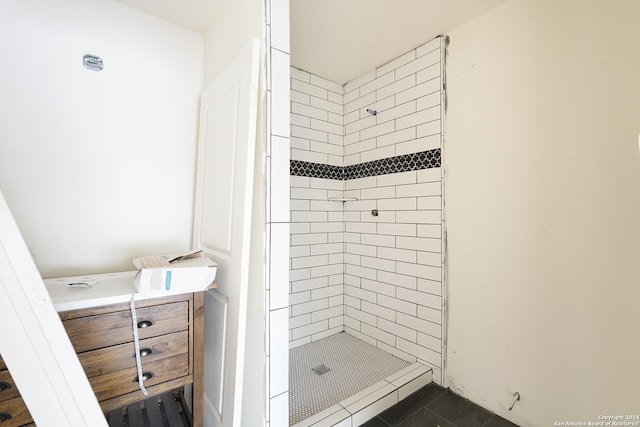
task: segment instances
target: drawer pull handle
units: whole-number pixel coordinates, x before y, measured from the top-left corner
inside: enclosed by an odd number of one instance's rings
[[[2,392],[6,390],[11,388],[11,384],[10,384],[6,382],[0,382],[0,392]]]
[[[0,423],[2,423],[12,418],[11,414],[7,413],[0,413]]]
[[[143,382],[150,379],[154,376],[152,372],[144,372],[142,376],[142,378]],[[132,382],[139,382],[139,378],[137,375]]]
[[[150,327],[153,325],[153,322],[149,320],[145,320],[143,321],[139,321],[137,325],[139,329]]]
[[[141,349],[140,350],[140,356],[142,357],[146,357],[152,354],[152,352],[153,352],[151,348],[143,348]],[[135,358],[135,353],[134,356]]]

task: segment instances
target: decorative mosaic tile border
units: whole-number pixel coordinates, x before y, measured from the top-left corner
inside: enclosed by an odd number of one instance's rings
[[[431,150],[415,153],[397,156],[343,167],[324,164],[292,160],[290,162],[290,175],[318,178],[342,180],[354,179],[410,171],[441,167],[441,148]]]
[[[308,177],[340,180],[344,180],[344,167],[303,161],[291,160],[290,163],[290,175]]]

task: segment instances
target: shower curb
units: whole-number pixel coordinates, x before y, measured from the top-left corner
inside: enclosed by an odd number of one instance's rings
[[[421,388],[432,382],[433,376],[433,369],[420,363],[414,363],[348,398],[296,424],[291,427],[357,427],[404,399]]]

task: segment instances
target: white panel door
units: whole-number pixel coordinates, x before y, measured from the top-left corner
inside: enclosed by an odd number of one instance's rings
[[[41,427],[58,426],[89,426],[93,427],[108,426],[94,393],[38,271],[1,192],[0,193],[0,323],[2,331],[0,342],[0,352],[36,424]],[[6,424],[0,420],[0,424],[12,425],[13,420],[8,419]]]
[[[247,308],[253,177],[255,153],[260,42],[254,39],[251,44],[226,66],[202,95],[201,104],[193,247],[203,251],[219,265],[216,280],[218,288],[205,294],[205,383],[204,426],[240,426]]]

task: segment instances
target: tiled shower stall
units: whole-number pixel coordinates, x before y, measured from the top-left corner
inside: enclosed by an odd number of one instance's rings
[[[438,37],[344,85],[329,81],[313,74],[313,70],[291,69],[290,201],[289,346],[295,348],[344,331],[407,362],[419,362],[432,368],[434,382],[442,383],[443,349],[443,239],[441,151],[444,105],[443,74],[444,54],[443,37]]]

